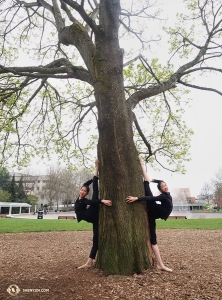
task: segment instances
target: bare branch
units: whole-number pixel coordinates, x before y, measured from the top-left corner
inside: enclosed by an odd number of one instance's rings
[[[74,17],[66,4],[61,0],[60,3],[61,1],[61,9],[63,9],[66,13],[70,21],[74,23],[74,22],[78,22],[77,21]]]
[[[198,71],[203,71],[205,70],[210,71],[214,71],[222,73],[222,69],[220,69],[212,67],[200,67],[198,68],[194,68],[183,73],[183,77],[184,76],[191,73]]]
[[[177,32],[175,32],[172,34],[178,35],[182,37],[183,44],[185,45],[182,46],[186,46],[191,45],[198,49],[202,49],[200,48],[202,47],[194,43],[189,39],[181,33],[176,31]],[[185,44],[186,42],[189,44]]]
[[[157,158],[156,154],[155,157],[155,159],[158,164],[164,169],[172,172],[176,172],[178,170],[174,170],[166,167],[162,164],[160,162]]]
[[[150,143],[147,140],[140,127],[136,117],[134,113],[132,113],[133,115],[133,120],[137,130],[144,143],[148,149],[149,156],[150,158],[153,154]]]
[[[10,121],[16,120],[24,114],[31,103],[31,102],[36,96],[42,88],[44,85],[46,81],[46,79],[42,80],[42,81],[40,85],[32,95],[22,109],[20,113],[8,119],[12,120]]]
[[[82,67],[74,66],[66,59],[59,59],[49,64],[44,67],[43,66],[33,67],[15,67],[7,68],[1,65],[0,66],[0,74],[9,73],[11,73],[17,75],[30,77],[37,78],[75,78],[86,82],[90,84],[92,84],[92,80],[90,76],[88,71]],[[64,76],[60,75],[53,75],[56,74],[64,74],[64,73],[68,74]]]
[[[132,33],[132,34],[136,36],[136,37],[142,44],[146,43],[147,44],[151,42],[141,38],[141,32],[137,32],[132,29],[131,27],[126,25],[123,21],[124,20],[119,20],[119,21],[124,27],[127,31]],[[151,41],[158,41],[159,39],[159,38],[158,39],[154,39]]]
[[[202,7],[200,5],[200,1],[198,0],[198,6],[201,14],[201,18],[208,34],[209,36],[210,32],[206,19],[206,15],[205,12],[206,14],[205,8],[207,4],[208,0],[206,0]]]
[[[52,6],[45,1],[43,0],[37,0],[37,2],[27,3],[26,1],[22,1],[16,0],[16,2],[20,4],[24,7],[27,8],[31,8],[35,6],[41,7],[39,6],[41,6],[45,8],[49,11],[54,15],[54,11],[53,6]]]
[[[62,30],[65,26],[65,24],[61,14],[60,10],[58,6],[57,0],[52,0],[54,10],[54,14],[57,27],[58,31]]]
[[[140,53],[139,55],[129,61],[124,64],[123,63],[123,67],[125,67],[131,64],[137,60],[141,57]]]
[[[130,97],[128,99],[129,104],[132,109],[138,104],[138,102],[146,98],[154,96],[172,88],[174,88],[176,84],[180,79],[183,75],[183,73],[199,63],[206,53],[209,44],[212,38],[213,34],[212,32],[207,38],[204,45],[200,50],[194,59],[186,64],[185,64],[178,69],[170,78],[170,79],[164,82],[157,84],[155,84],[146,89],[136,92]]]
[[[183,85],[185,86],[201,90],[205,90],[207,91],[214,92],[222,96],[222,92],[218,91],[217,89],[205,87],[198,86],[191,84],[189,84],[185,82],[180,79],[179,78],[178,83],[184,84]]]
[[[63,2],[67,4],[78,12],[82,18],[94,32],[95,34],[98,33],[98,28],[94,21],[91,19],[84,9],[82,5],[79,5],[76,1],[70,0],[62,0]]]

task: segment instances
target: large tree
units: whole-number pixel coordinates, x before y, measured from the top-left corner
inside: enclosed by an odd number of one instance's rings
[[[144,205],[140,203],[129,205],[125,203],[125,197],[130,194],[143,195],[143,189],[140,166],[137,160],[138,151],[143,154],[150,163],[157,162],[174,171],[183,171],[183,163],[188,157],[190,131],[181,120],[183,112],[178,93],[185,86],[215,92],[222,95],[215,87],[208,87],[194,82],[192,74],[198,75],[213,71],[220,75],[222,71],[218,62],[221,57],[221,0],[186,1],[191,12],[186,16],[180,16],[182,22],[174,29],[167,30],[171,37],[171,59],[163,68],[157,58],[152,57],[148,50],[155,38],[150,38],[154,22],[157,17],[149,1],[93,0],[95,1],[52,0],[22,1],[21,0],[2,1],[1,24],[2,49],[0,70],[2,87],[1,98],[1,149],[3,162],[12,157],[16,157],[18,163],[26,163],[34,154],[48,153],[49,157],[53,151],[76,161],[80,155],[86,164],[93,147],[93,142],[97,142],[97,151],[100,162],[100,196],[113,201],[113,208],[102,207],[100,214],[100,228],[99,253],[97,265],[106,274],[131,274],[150,267],[149,235]],[[133,44],[141,51],[127,62]],[[122,50],[120,46],[120,37],[131,40]],[[93,115],[97,120],[98,138],[92,122]],[[27,66],[28,58],[39,61]],[[172,59],[179,58],[176,68],[172,64]],[[23,61],[16,60],[19,54],[23,54]],[[186,27],[187,22],[192,26]]]

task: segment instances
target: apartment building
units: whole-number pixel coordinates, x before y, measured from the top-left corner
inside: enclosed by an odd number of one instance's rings
[[[45,185],[47,180],[47,175],[29,175],[16,172],[12,172],[10,173],[11,177],[15,176],[15,180],[16,184],[18,184],[22,176],[22,178],[24,190],[26,194],[27,195],[31,194],[36,196],[38,198],[37,207],[39,207],[43,206],[49,202],[46,195],[46,191],[44,188]]]

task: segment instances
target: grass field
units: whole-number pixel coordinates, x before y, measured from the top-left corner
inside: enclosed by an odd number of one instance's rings
[[[51,220],[37,219],[35,220],[29,219],[0,218],[0,233],[5,233],[38,232],[61,231],[79,231],[92,230],[92,224],[82,221],[79,223],[75,220]],[[222,230],[222,219],[176,219],[170,219],[166,221],[162,220],[157,220],[157,229],[188,229],[211,230]]]
[[[162,220],[157,220],[157,228],[162,229],[191,229],[210,230],[222,230],[222,218],[217,218],[219,219],[214,218],[216,219],[178,219],[170,219],[166,221]]]
[[[0,234],[3,233],[27,232],[38,232],[61,231],[75,231],[92,230],[92,225],[93,224],[82,221],[79,223],[75,220],[53,220],[35,219],[37,220],[29,219],[4,218],[0,219]]]

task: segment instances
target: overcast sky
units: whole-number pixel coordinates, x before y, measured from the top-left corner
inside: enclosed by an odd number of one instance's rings
[[[222,166],[221,151],[222,144],[221,139],[222,119],[221,115],[222,111],[222,97],[216,94],[209,92],[192,90],[188,97],[192,99],[191,107],[186,110],[185,118],[188,127],[192,128],[194,131],[190,150],[192,159],[186,166],[187,171],[186,175],[182,175],[163,170],[156,172],[154,170],[150,170],[151,177],[165,180],[168,184],[170,188],[178,187],[185,188],[190,188],[191,196],[195,196],[199,195],[204,182],[209,182],[214,176],[216,171]],[[175,21],[176,12],[183,12],[183,4],[182,0],[168,0],[163,2],[162,9],[163,9],[166,17],[168,17],[167,25],[173,24]],[[38,162],[37,166],[34,162],[30,168],[42,173],[47,169],[48,164],[43,162]],[[221,78],[212,75],[203,80],[206,84],[209,81],[214,82],[214,86],[221,86]]]
[[[190,188],[192,196],[197,196],[200,192],[204,182],[210,182],[214,176],[216,171],[222,166],[221,152],[222,144],[221,134],[222,124],[222,119],[221,115],[222,111],[222,98],[218,95],[211,93],[210,92],[198,92],[192,92],[192,107],[187,110],[186,115],[186,119],[187,125],[191,127],[194,131],[190,151],[192,160],[185,165],[187,171],[185,175],[177,174],[162,170],[159,173],[152,170],[150,172],[151,177],[157,177],[166,181],[170,188],[177,187],[186,188]],[[219,77],[218,80],[217,78],[219,86]]]
[[[186,109],[185,119],[188,127],[192,128],[194,132],[190,151],[192,160],[188,163],[186,163],[186,175],[181,175],[162,170],[159,172],[155,172],[151,169],[151,177],[157,177],[166,181],[170,188],[177,187],[186,188],[190,188],[191,196],[195,196],[199,195],[205,181],[210,183],[216,172],[222,165],[222,114],[222,97],[217,94],[211,92],[195,90],[193,89],[189,95],[192,100],[191,107]],[[182,0],[169,0],[167,1],[162,1],[163,3],[162,7],[168,18],[167,25],[172,25],[175,21],[176,12],[184,12],[184,5]],[[209,84],[219,88],[221,87],[221,76],[210,75],[206,78],[201,78],[201,85],[205,85]]]

